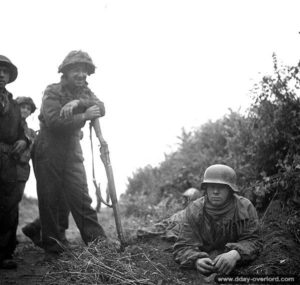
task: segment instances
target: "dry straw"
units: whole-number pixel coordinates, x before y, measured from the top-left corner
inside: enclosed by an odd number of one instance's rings
[[[70,250],[66,249],[59,259],[52,263],[52,267],[45,277],[44,281],[48,284],[135,284],[145,284],[149,285],[164,284],[185,284],[174,278],[169,279],[170,274],[164,266],[160,264],[154,264],[142,250],[131,250],[127,248],[124,252],[119,252],[118,247],[113,242],[95,242],[86,247],[81,247],[76,250]],[[140,267],[137,261],[147,262],[148,268],[146,271]]]

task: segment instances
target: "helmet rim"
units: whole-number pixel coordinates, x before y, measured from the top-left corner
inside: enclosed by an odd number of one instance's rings
[[[236,185],[236,174],[234,170],[230,167],[226,165],[218,164],[214,164],[216,165],[212,165],[206,169],[204,174],[203,181],[201,184],[200,189],[204,189],[207,184],[220,184],[229,186],[234,192],[239,192],[238,188]]]
[[[1,55],[0,56],[0,66],[5,66],[9,68],[9,74],[10,74],[8,83],[15,81],[18,75],[18,70],[16,66],[10,61],[10,59],[5,56]]]
[[[86,52],[79,50],[73,50],[64,58],[63,62],[59,65],[58,69],[58,73],[63,73],[63,74],[74,65],[77,64],[85,64],[87,67],[88,75],[95,73],[96,66],[94,64],[90,56]]]
[[[31,114],[35,112],[36,108],[36,106],[32,99],[33,98],[22,96],[20,97],[18,97],[15,99],[18,105],[27,104],[31,106]]]

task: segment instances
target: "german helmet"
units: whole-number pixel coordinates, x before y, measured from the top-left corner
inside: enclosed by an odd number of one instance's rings
[[[207,188],[206,187],[206,185],[211,183],[228,185],[234,192],[239,192],[239,191],[236,185],[236,172],[230,167],[225,165],[219,164],[215,164],[207,168],[204,174],[203,181],[201,184],[201,189]]]

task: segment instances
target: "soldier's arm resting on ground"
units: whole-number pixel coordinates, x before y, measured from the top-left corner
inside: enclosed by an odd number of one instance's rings
[[[197,211],[196,207],[192,204],[187,209],[186,214],[180,227],[180,230],[178,238],[174,245],[173,250],[174,257],[176,262],[179,263],[180,267],[187,268],[197,268],[198,270],[201,265],[200,259],[209,259],[209,256],[207,252],[201,250],[201,247],[203,247],[203,242],[201,237],[196,233],[197,229],[192,228],[199,224],[196,220],[194,224],[192,221],[197,218],[197,214],[195,212]],[[205,263],[204,267],[209,267],[210,262],[203,260],[203,263]]]
[[[236,250],[230,250],[230,251],[223,253],[219,255],[213,260],[213,264],[216,271],[223,274],[228,274],[235,268],[236,264],[241,258],[241,257],[238,251]]]
[[[257,257],[262,246],[259,234],[259,223],[257,213],[255,208],[251,202],[247,207],[247,211],[249,215],[249,219],[244,222],[243,226],[239,229],[238,240],[235,242],[225,244],[226,249],[230,251],[235,249],[240,255],[239,263],[245,263],[253,260]]]

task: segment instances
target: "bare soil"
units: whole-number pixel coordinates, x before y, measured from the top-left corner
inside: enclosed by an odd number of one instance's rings
[[[258,259],[246,267],[237,268],[234,274],[259,274],[268,275],[272,274],[295,275],[300,279],[300,245],[290,231],[288,219],[289,210],[283,209],[279,202],[274,202],[263,221],[262,228],[262,238],[264,245],[263,250]],[[144,239],[137,239],[135,236],[136,229],[140,226],[138,220],[132,219],[124,219],[123,225],[127,237],[130,236],[129,245],[124,251],[131,256],[130,264],[137,267],[143,276],[149,280],[149,284],[204,284],[195,270],[180,270],[169,251],[171,244],[157,237]],[[43,251],[32,244],[22,233],[20,228],[37,216],[38,213],[36,201],[24,198],[20,206],[20,226],[18,230],[18,236],[19,244],[16,251],[15,258],[19,267],[15,270],[6,270],[0,269],[0,284],[63,284],[58,281],[49,283],[49,274],[55,276],[61,266],[55,266],[64,261],[62,259],[55,264],[44,261]],[[113,217],[111,209],[103,209],[99,216],[99,221],[103,226],[108,235],[115,236],[115,229]],[[70,223],[70,228],[67,233],[67,238],[74,244],[82,245],[79,233],[71,218]]]

